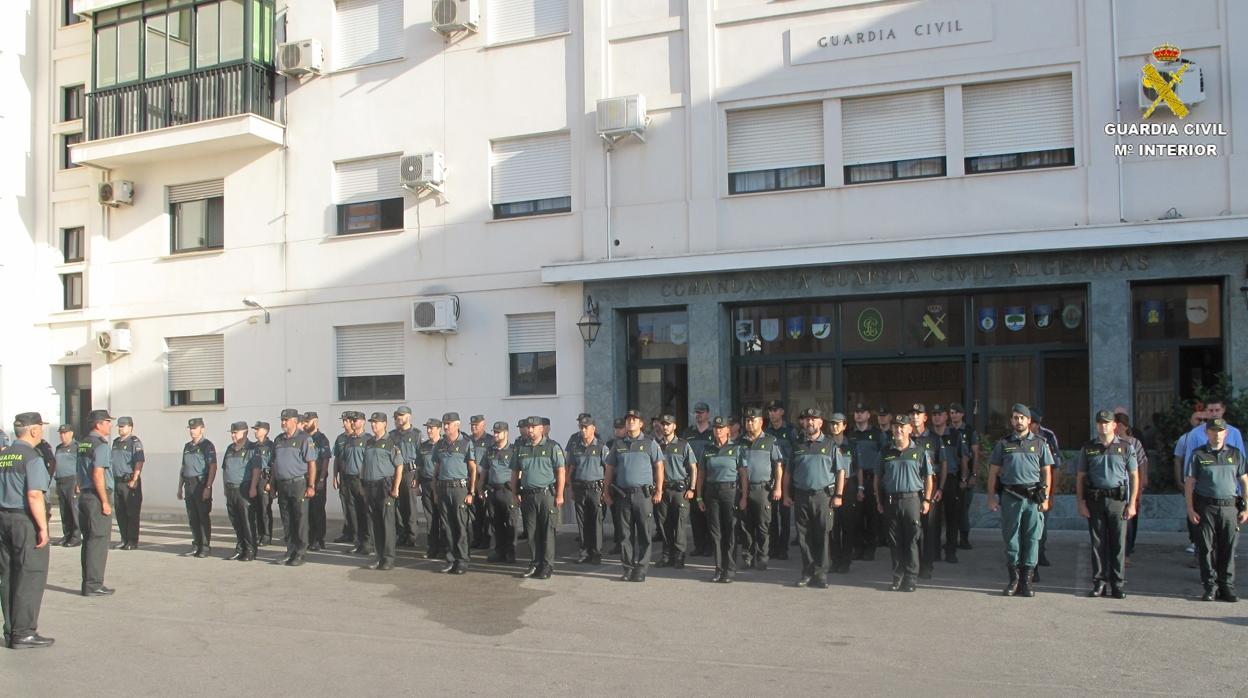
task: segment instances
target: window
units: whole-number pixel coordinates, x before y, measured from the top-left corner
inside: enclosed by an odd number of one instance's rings
[[[928,90],[917,92],[848,99],[842,101],[844,181],[849,184],[945,176],[946,172],[945,149],[945,126],[943,90]]]
[[[83,274],[79,272],[77,273],[65,274],[61,275],[61,279],[63,288],[63,310],[74,310],[83,308]]]
[[[400,323],[345,326],[335,328],[337,353],[336,357],[338,392],[338,401],[371,400],[405,400],[404,341],[404,325]]]
[[[1074,165],[1073,103],[1071,76],[1066,75],[967,86],[963,88],[965,171],[969,174],[1066,166]]]
[[[195,9],[196,21],[196,67],[200,68],[242,60],[244,56],[245,38],[243,0],[221,0],[221,2],[197,5]]]
[[[568,6],[567,0],[490,0],[487,9],[486,22],[489,34],[489,43],[494,44],[521,40],[565,32],[569,31]]]
[[[399,155],[386,156],[335,163],[335,198],[337,202],[336,235],[346,235],[391,230],[399,230],[404,227],[403,190],[399,182]]]
[[[491,199],[494,219],[501,219],[571,211],[571,154],[569,133],[560,133],[551,135],[531,136],[491,142]]]
[[[818,187],[824,186],[823,143],[823,104],[818,102],[805,104],[732,111],[727,114],[727,135],[729,194]]]
[[[61,137],[62,144],[60,162],[61,169],[71,169],[80,167],[81,166],[73,162],[70,147],[83,141],[83,133],[79,132],[63,134]]]
[[[333,57],[336,70],[403,58],[404,38],[403,4],[401,0],[335,0]]]
[[[72,26],[84,21],[82,17],[76,14],[73,9],[74,0],[62,0],[61,5],[62,9],[61,26]]]
[[[176,253],[223,248],[224,205],[223,179],[168,187],[169,206],[171,225],[171,252]]]
[[[169,400],[170,406],[224,404],[224,335],[167,337],[167,361]]]
[[[510,396],[557,395],[556,376],[555,327],[555,313],[539,313],[507,316],[509,369],[509,392]]]
[[[145,77],[151,78],[171,74],[176,74],[190,69],[191,41],[191,8],[185,7],[165,13],[150,15],[145,18]]]
[[[76,85],[62,88],[62,116],[61,121],[70,121],[82,119],[84,114],[85,98],[85,85]]]
[[[61,247],[63,254],[63,259],[65,263],[81,262],[84,258],[84,228],[79,226],[66,228],[61,229]]]

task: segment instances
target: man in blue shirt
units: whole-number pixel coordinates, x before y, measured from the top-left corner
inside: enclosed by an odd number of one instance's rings
[[[470,439],[460,431],[460,415],[454,411],[443,414],[442,423],[446,435],[433,448],[434,478],[436,485],[435,493],[442,515],[442,525],[446,533],[452,559],[441,571],[445,573],[461,575],[466,573],[469,559],[469,513],[476,487],[477,467],[475,459],[475,448]]]
[[[40,648],[52,645],[53,639],[38,635],[37,628],[42,598],[47,581],[49,553],[46,507],[46,493],[50,483],[47,466],[34,447],[42,439],[43,419],[38,413],[28,412],[17,415],[14,422],[15,442],[0,453],[0,588],[4,637],[7,647],[13,649]]]
[[[184,499],[193,540],[193,547],[187,554],[199,558],[205,558],[210,555],[212,487],[217,468],[217,459],[215,447],[211,441],[203,438],[204,426],[203,418],[193,418],[188,421],[188,429],[191,439],[184,445],[177,498]]]
[[[73,426],[63,423],[58,430],[60,443],[56,447],[54,453],[55,468],[54,473],[63,537],[56,542],[63,547],[75,547],[81,544],[81,532],[78,523],[78,500],[77,467],[79,444],[74,438]]]
[[[79,523],[83,532],[83,544],[81,554],[82,576],[81,595],[86,596],[108,596],[115,592],[102,584],[108,555],[112,524],[111,489],[114,480],[111,473],[111,448],[108,441],[113,420],[107,410],[94,410],[88,414],[87,423],[91,429],[86,440],[86,450],[89,458],[79,458]]]
[[[605,464],[603,501],[609,505],[618,497],[620,501],[619,520],[622,528],[621,557],[623,568],[622,581],[645,582],[650,560],[650,550],[654,527],[653,506],[661,501],[664,479],[664,462],[662,452],[655,440],[642,434],[643,418],[639,410],[631,409],[625,413],[625,435],[613,442]]]
[[[287,408],[280,413],[282,431],[273,441],[272,479],[275,483],[280,508],[284,509],[291,527],[287,534],[287,553],[283,563],[288,566],[299,566],[304,564],[308,540],[308,501],[315,493],[316,469],[316,448],[311,438],[298,428],[299,410]]]
[[[1208,602],[1216,598],[1231,603],[1238,601],[1234,586],[1234,566],[1235,550],[1240,526],[1248,522],[1248,507],[1242,493],[1248,490],[1248,472],[1243,451],[1226,443],[1226,436],[1229,430],[1224,419],[1209,419],[1206,426],[1206,443],[1195,450],[1188,465],[1185,483],[1185,497],[1189,522],[1198,528],[1197,544],[1201,578],[1204,589],[1202,600]],[[1214,590],[1215,581],[1217,585],[1216,597]]]
[[[227,560],[254,561],[257,547],[256,536],[250,513],[250,498],[244,493],[250,490],[252,471],[256,462],[254,445],[247,438],[248,426],[245,421],[233,422],[230,428],[231,441],[222,455],[221,472],[228,516],[236,536],[236,546]]]
[[[114,483],[114,508],[121,542],[118,549],[125,550],[137,550],[140,527],[141,506],[143,498],[141,482],[142,469],[145,463],[145,454],[142,442],[133,432],[135,426],[130,416],[121,416],[117,422],[119,436],[112,443],[112,456]]]
[[[1049,500],[1049,484],[1054,460],[1044,439],[1031,431],[1031,410],[1020,403],[1013,406],[1011,416],[1012,432],[997,442],[989,458],[988,505],[990,511],[1002,510],[1001,521],[1003,539],[1005,543],[1009,580],[1002,595],[1029,597],[1034,596],[1031,573],[1037,563],[1039,543],[1044,525],[1043,511]],[[1003,494],[1000,502],[996,499],[998,478]]]

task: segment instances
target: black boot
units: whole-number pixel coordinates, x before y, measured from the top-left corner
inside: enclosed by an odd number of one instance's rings
[[[1034,597],[1035,593],[1031,585],[1031,576],[1032,568],[1025,566],[1020,566],[1018,572],[1019,582],[1016,595],[1024,597]]]
[[[1009,597],[1014,596],[1019,585],[1019,569],[1013,566],[1008,566],[1009,580],[1003,591],[1003,595]]]

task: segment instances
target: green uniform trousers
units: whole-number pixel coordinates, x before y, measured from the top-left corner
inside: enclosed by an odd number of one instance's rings
[[[1196,495],[1193,502],[1195,510],[1200,515],[1200,521],[1197,527],[1197,556],[1200,566],[1201,579],[1205,587],[1212,587],[1215,583],[1221,587],[1233,587],[1235,574],[1234,557],[1238,534],[1237,510],[1233,503],[1225,506],[1216,502],[1232,500],[1210,500]]]
[[[1001,495],[1001,524],[1007,564],[1013,567],[1022,566],[1034,568],[1038,562],[1039,544],[1044,525],[1043,515],[1038,504],[1034,500],[1006,489]]]
[[[37,629],[40,609],[48,574],[50,544],[36,550],[37,529],[27,510],[0,510],[0,601],[3,613],[3,631],[6,636],[24,637],[34,634]]]
[[[1125,553],[1127,522],[1122,517],[1127,502],[1107,496],[1088,496],[1085,501],[1090,515],[1088,521],[1091,544],[1093,582],[1107,582],[1114,587],[1120,587],[1124,581]]]

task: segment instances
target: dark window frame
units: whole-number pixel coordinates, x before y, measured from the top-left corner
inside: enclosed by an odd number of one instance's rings
[[[70,226],[72,227],[61,228],[61,248],[64,263],[77,263],[85,260],[85,228],[82,226]],[[76,243],[71,245],[72,237],[77,237]],[[72,254],[73,250],[77,252],[76,256]]]
[[[508,397],[558,396],[557,375],[557,351],[544,351],[542,352],[508,352],[508,378],[509,382]],[[535,367],[533,372],[537,377],[532,388],[524,388],[518,370],[518,357],[533,355]],[[544,357],[549,357],[549,365],[544,366],[540,365]],[[547,371],[551,375],[547,377],[542,377]],[[549,385],[549,391],[544,389]]]
[[[61,0],[62,12],[60,26],[65,27],[76,25],[86,21],[83,17],[73,12],[73,8],[74,0]]]
[[[964,161],[964,171],[968,175],[1047,169],[1065,167],[1072,167],[1076,165],[1075,154],[1075,148],[1066,148],[1037,151],[1025,151],[985,156],[966,157]],[[1027,157],[1043,156],[1047,154],[1060,154],[1066,157],[1063,162],[1036,164],[1029,164],[1025,162]],[[1014,158],[1017,164],[991,169],[980,169],[981,163],[996,158]]]
[[[826,167],[822,164],[814,164],[771,169],[729,173],[729,194],[734,195],[824,188],[826,184]],[[784,186],[780,184],[781,174],[793,171],[818,168],[819,179],[818,183],[814,184]],[[756,175],[764,173],[770,175],[771,184],[768,188],[742,190],[738,183],[738,178],[748,175]]]
[[[71,155],[70,146],[84,142],[84,132],[80,131],[61,134],[60,139],[61,143],[60,164],[59,170],[70,170],[80,168],[81,165],[74,163]]]
[[[384,199],[336,204],[336,236],[347,236],[378,232],[397,231],[405,228],[404,212],[404,199],[399,197]],[[351,221],[355,216],[376,218],[375,222],[364,228],[350,229]],[[376,206],[376,213],[353,213],[352,209],[365,206]]]
[[[492,206],[494,220],[502,220],[535,216],[547,215],[571,212],[571,195],[561,197],[555,197],[497,204]],[[529,210],[523,209],[529,206]]]
[[[172,407],[202,405],[225,405],[224,388],[213,389],[214,393],[214,397],[210,400],[191,400],[191,393],[200,391],[184,390],[169,390],[169,405]]]
[[[72,273],[61,274],[62,288],[62,310],[81,310],[84,306],[84,297],[85,293],[83,272],[70,272]],[[76,299],[74,298],[75,292],[74,285],[76,282]]]
[[[948,175],[947,162],[947,157],[942,155],[930,157],[871,163],[862,163],[854,165],[844,165],[844,186],[851,186],[896,181],[909,181],[944,177]],[[907,176],[898,175],[899,167],[911,163],[918,163],[939,160],[941,169],[938,173]],[[891,168],[891,176],[887,177],[856,182],[852,180],[851,173],[857,168],[876,167],[888,164]]]
[[[85,84],[79,84],[62,87],[61,122],[66,122],[84,119],[85,113],[85,103],[86,93]]]
[[[169,204],[170,228],[170,254],[179,254],[224,249],[224,196],[189,200]],[[205,218],[203,222],[206,233],[206,242],[205,246],[181,248],[178,245],[179,232],[178,223],[180,219],[179,210],[181,206],[199,202],[207,202],[204,211]],[[219,228],[214,241],[212,226],[214,222],[219,222]],[[221,202],[214,206],[213,202]]]
[[[337,377],[337,401],[401,400],[406,400],[406,382],[404,373],[390,375]],[[387,387],[382,381],[389,381],[393,384]]]

